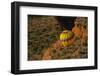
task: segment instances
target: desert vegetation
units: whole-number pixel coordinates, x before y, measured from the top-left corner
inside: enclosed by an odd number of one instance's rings
[[[69,41],[70,46],[66,47],[65,47],[61,45],[60,34],[61,34],[63,30],[70,30],[66,28],[67,24],[63,24],[57,20],[57,17],[55,16],[41,16],[33,15],[29,15],[28,18],[28,60],[46,60],[63,59],[74,59],[87,58],[88,56],[88,46],[87,42],[88,38],[87,21],[87,17],[76,17],[73,23],[74,23],[74,25],[70,31],[73,32],[74,35],[73,36]],[[67,18],[66,16],[65,18]]]

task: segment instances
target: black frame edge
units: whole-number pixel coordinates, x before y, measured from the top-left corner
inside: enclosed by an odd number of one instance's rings
[[[19,22],[18,19],[19,19],[19,16],[16,15],[19,13],[19,8],[18,8],[19,6],[16,5],[16,2],[13,2],[11,3],[11,73],[13,73],[13,74],[18,74],[19,73],[19,33],[18,32],[19,31],[19,25],[18,26]],[[17,22],[16,22],[17,21]],[[18,23],[17,22],[18,22]]]
[[[42,73],[47,73],[54,72],[58,72],[71,71],[76,71],[89,70],[98,69],[94,66],[87,66],[83,67],[76,67],[62,68],[56,68],[48,69],[44,69],[30,70],[21,70],[17,73],[15,74],[29,74]]]
[[[15,2],[11,3],[11,73],[13,73],[14,75],[15,71],[15,63],[14,58],[15,60],[14,51],[14,17],[15,11],[14,10],[15,8],[14,3]]]
[[[95,42],[95,46],[94,44],[95,50],[94,48],[95,52],[95,59],[94,57],[95,61],[94,65],[95,63],[95,68],[98,69],[98,7],[95,7],[94,12],[95,10],[95,18],[94,16],[95,20],[94,23],[95,21],[94,27],[95,25],[94,29],[95,31],[94,35],[95,34],[94,40]]]
[[[14,1],[14,3],[17,3],[20,7],[21,5],[26,6],[32,6],[41,7],[45,7],[56,8],[60,7],[58,8],[66,8],[64,9],[69,8],[67,9],[72,8],[72,10],[74,6],[74,9],[82,9],[89,10],[89,9],[93,10],[97,8],[97,6],[90,6],[80,5],[76,5],[64,4],[60,4],[52,3],[48,3],[34,2],[35,3],[29,2],[24,2],[18,1]]]

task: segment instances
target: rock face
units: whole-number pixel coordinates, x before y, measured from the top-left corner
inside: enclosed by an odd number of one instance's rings
[[[88,56],[88,46],[87,42],[88,38],[87,40],[88,35],[87,30],[88,32],[87,28],[88,30],[87,25],[88,27],[87,22],[87,18],[85,17],[77,17],[74,22],[74,26],[71,31],[74,33],[73,38],[70,40],[69,41],[70,46],[66,47],[63,47],[61,44],[60,35],[65,28],[62,29],[61,24],[59,24],[59,21],[55,18],[57,17],[51,16],[29,16],[28,23],[28,60],[46,60],[63,59],[74,59],[87,58]]]
[[[88,28],[87,23],[87,18],[86,17],[82,18],[84,17],[79,17],[77,18],[76,18],[75,22],[75,26],[73,27],[72,32],[74,32],[75,36],[81,39],[81,41],[83,44],[87,44],[88,33],[88,29],[87,26]]]

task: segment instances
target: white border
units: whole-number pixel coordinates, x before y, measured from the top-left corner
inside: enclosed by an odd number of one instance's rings
[[[54,68],[69,67],[73,67],[88,66],[93,66],[94,64],[94,11],[90,10],[92,11],[88,10],[84,10],[68,9],[63,9],[51,8],[35,7],[31,7],[21,6],[20,9],[20,70],[38,69],[50,68]],[[40,61],[27,61],[28,57],[27,59],[28,56],[27,55],[28,50],[27,52],[27,27],[28,27],[27,22],[27,16],[28,14],[39,15],[47,15],[62,16],[81,16],[81,17],[83,16],[88,17],[88,59],[70,59],[66,60],[68,59],[64,60],[48,60],[44,61],[46,60]]]

